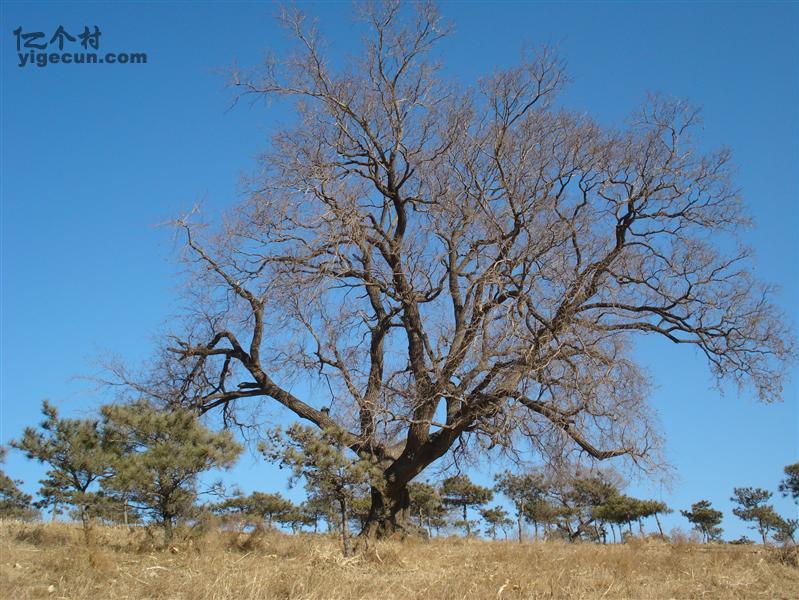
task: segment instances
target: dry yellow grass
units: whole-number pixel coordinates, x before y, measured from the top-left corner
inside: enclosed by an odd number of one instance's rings
[[[720,546],[713,547],[645,541],[610,547],[586,544],[491,542],[451,538],[429,541],[379,542],[344,560],[335,540],[322,536],[291,536],[268,532],[255,539],[243,534],[213,532],[181,543],[165,551],[154,549],[142,529],[97,527],[97,547],[91,553],[81,546],[80,530],[65,524],[27,524],[0,522],[0,597],[17,600],[32,598],[87,598],[105,600],[157,598],[172,599],[331,599],[376,598],[383,600],[418,598],[444,599],[591,598],[797,598],[799,571],[778,549]]]

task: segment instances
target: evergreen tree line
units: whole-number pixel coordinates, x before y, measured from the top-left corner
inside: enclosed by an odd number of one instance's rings
[[[344,436],[334,431],[321,431],[298,425],[270,432],[258,448],[265,458],[291,470],[290,486],[303,482],[308,498],[297,505],[278,493],[208,490],[220,499],[201,503],[198,477],[211,469],[231,467],[243,449],[228,431],[214,432],[203,425],[193,413],[181,410],[163,411],[145,401],[101,406],[98,418],[63,419],[49,402],[42,403],[43,421],[36,427],[29,427],[10,445],[48,467],[36,500],[19,489],[19,483],[0,471],[0,518],[37,519],[43,510],[55,517],[65,512],[81,523],[87,545],[92,543],[92,527],[96,521],[133,525],[147,524],[161,527],[165,544],[170,544],[176,526],[197,524],[209,515],[217,515],[224,526],[236,526],[258,530],[279,525],[296,533],[306,530],[334,532],[341,537],[345,554],[352,553],[351,532],[366,527],[372,507],[371,489],[379,486],[380,473],[367,458],[355,456],[347,449]],[[673,512],[665,503],[626,495],[622,478],[610,469],[591,472],[573,469],[568,473],[551,474],[538,469],[520,473],[507,471],[496,476],[493,488],[477,485],[462,473],[437,482],[412,482],[406,508],[409,527],[428,537],[454,528],[462,530],[465,535],[525,539],[526,525],[534,538],[606,543],[644,532],[644,521],[653,518],[660,536],[664,536],[659,516]],[[773,493],[760,488],[742,487],[733,489],[734,515],[749,523],[762,540],[794,545],[799,520],[780,516],[769,502]],[[704,499],[680,512],[707,542],[721,540],[723,514]],[[788,465],[778,491],[799,503],[799,463]],[[497,493],[508,498],[512,512],[492,503]],[[753,543],[745,536],[731,543]],[[0,461],[7,451],[0,447]]]

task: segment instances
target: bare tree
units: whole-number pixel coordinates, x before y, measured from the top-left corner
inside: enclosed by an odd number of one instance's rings
[[[328,60],[320,34],[298,11],[283,11],[282,22],[297,41],[296,52],[283,60],[271,59],[253,74],[235,73],[234,82],[244,97],[289,99],[296,110],[297,124],[276,133],[249,196],[216,231],[202,230],[187,217],[177,223],[185,232],[191,294],[197,308],[185,330],[166,341],[162,378],[138,387],[207,412],[219,408],[230,420],[260,397],[323,429],[339,428],[351,449],[380,467],[386,483],[372,490],[370,531],[393,532],[407,518],[408,483],[442,455],[476,445],[522,449],[526,439],[535,450],[555,455],[573,451],[598,459],[623,456],[645,464],[659,444],[647,404],[648,379],[630,355],[634,334],[651,334],[699,349],[716,378],[750,386],[764,402],[778,399],[793,346],[791,328],[771,301],[771,289],[753,280],[748,250],[735,244],[735,232],[749,223],[730,179],[729,151],[701,155],[690,140],[700,115],[684,103],[652,96],[623,129],[604,128],[586,116],[555,107],[553,101],[566,80],[562,64],[549,48],[523,55],[519,66],[490,73],[471,89],[447,82],[430,52],[450,30],[432,4],[407,7],[389,2],[362,8],[366,32],[362,54],[339,69]]]

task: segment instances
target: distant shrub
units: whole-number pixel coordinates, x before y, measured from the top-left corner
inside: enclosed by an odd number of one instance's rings
[[[729,544],[738,545],[749,545],[754,544],[754,541],[750,539],[747,536],[743,535],[741,537],[735,540],[730,541]]]

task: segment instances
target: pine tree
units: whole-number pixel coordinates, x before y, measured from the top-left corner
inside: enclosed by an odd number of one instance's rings
[[[113,493],[109,495],[104,493],[95,508],[95,512],[96,518],[103,522],[118,525],[125,525],[138,524],[142,522],[142,515],[128,502],[128,494],[122,493]]]
[[[163,411],[142,400],[128,404],[103,406],[101,410],[107,435],[114,443],[113,475],[103,481],[103,488],[113,495],[126,495],[129,503],[148,516],[164,529],[164,544],[170,544],[175,526],[180,519],[189,516],[195,507],[198,475],[213,468],[226,468],[234,463],[242,449],[228,431],[214,432],[205,427],[194,414],[184,410]]]
[[[290,509],[275,516],[275,520],[283,525],[288,526],[294,535],[300,532],[304,526],[313,526],[316,521],[313,513],[309,511],[302,505],[292,505]]]
[[[217,509],[223,512],[238,513],[254,520],[257,526],[262,526],[265,522],[267,526],[271,528],[275,520],[279,520],[279,517],[295,508],[292,502],[288,500],[278,493],[266,493],[256,491],[249,495],[237,495],[223,502]]]
[[[597,512],[598,508],[619,494],[618,487],[621,483],[621,477],[612,470],[596,471],[586,471],[573,465],[549,476],[544,480],[543,495],[529,508],[539,513],[537,517],[547,523],[555,525],[558,536],[573,542],[581,538],[597,541],[606,539],[603,516]],[[553,533],[548,530],[549,536]]]
[[[562,516],[562,511],[551,502],[545,495],[540,496],[535,496],[524,505],[524,519],[533,526],[535,538],[538,538],[539,527],[543,527],[545,533],[550,531],[551,526]]]
[[[315,531],[318,531],[318,523],[320,519],[324,520],[328,532],[338,531],[340,528],[339,507],[328,497],[323,497],[312,492],[302,504],[303,511],[309,516],[309,524],[313,526]]]
[[[771,492],[761,488],[743,487],[734,489],[731,501],[739,505],[733,509],[733,514],[745,521],[754,523],[751,527],[759,532],[763,543],[765,546],[770,531],[780,530],[783,526],[784,522],[771,505],[765,504],[772,496]]]
[[[454,509],[462,509],[463,520],[456,523],[464,528],[467,537],[471,535],[473,521],[469,521],[467,510],[471,507],[480,507],[493,499],[493,490],[475,484],[465,475],[457,475],[446,479],[441,483],[440,494],[444,505]]]
[[[12,446],[24,452],[27,457],[49,466],[45,479],[39,481],[42,485],[39,492],[41,500],[34,505],[40,508],[51,507],[54,517],[63,505],[73,506],[82,524],[86,545],[92,544],[92,521],[100,509],[103,497],[97,490],[97,483],[110,475],[112,460],[111,445],[105,437],[96,419],[71,419],[59,418],[57,409],[45,400],[41,406],[44,419],[37,428],[26,428],[21,439],[11,442]]]
[[[796,544],[796,539],[795,534],[799,526],[799,519],[790,518],[788,519],[783,519],[774,535],[774,539],[778,542],[784,544]]]
[[[640,510],[641,517],[645,518],[654,515],[661,538],[664,536],[663,530],[658,515],[661,514],[668,514],[674,511],[663,502],[655,500],[643,500],[639,502],[641,503]]]
[[[638,514],[638,508],[639,501],[625,494],[616,494],[606,499],[602,504],[593,507],[592,511],[593,517],[602,523],[610,526],[614,541],[616,537],[613,525],[617,526],[619,530],[619,539],[623,541],[622,525],[627,525],[630,530],[632,521],[635,520]]]
[[[0,518],[28,520],[34,520],[39,515],[32,505],[32,497],[21,490],[18,487],[22,482],[18,480],[13,480],[0,468]],[[0,446],[0,464],[4,464],[7,450],[4,446]]]
[[[786,466],[784,470],[786,477],[779,483],[779,491],[786,497],[792,497],[795,502],[799,503],[799,462]]]
[[[680,513],[692,523],[696,529],[702,533],[705,542],[719,539],[723,530],[719,526],[723,517],[723,513],[712,508],[710,502],[706,500],[702,500],[692,505],[690,511],[681,510]]]
[[[610,481],[611,473],[601,473],[586,475],[578,474],[574,477],[566,480],[566,486],[561,485],[557,491],[558,498],[564,511],[567,532],[571,541],[587,536],[597,541],[604,538],[596,523],[597,519],[596,512],[599,507],[619,496],[619,491],[616,485]],[[574,527],[570,524],[571,519],[575,521]]]
[[[507,540],[507,528],[513,525],[513,520],[509,518],[507,511],[501,507],[497,506],[480,510],[481,516],[487,525],[487,533],[492,539],[496,539],[497,530],[501,530]]]
[[[305,426],[294,425],[284,432],[277,431],[273,433],[271,443],[262,444],[261,450],[268,459],[276,461],[291,468],[293,472],[292,483],[300,478],[305,480],[307,489],[311,494],[336,502],[339,508],[341,533],[344,556],[350,556],[352,552],[349,529],[349,521],[355,499],[364,494],[369,486],[379,485],[378,474],[370,462],[351,455],[341,434],[334,430],[325,430],[321,432]]]
[[[542,513],[538,509],[542,508],[540,504],[546,493],[546,484],[544,476],[540,473],[532,472],[517,474],[506,471],[496,477],[495,491],[502,493],[513,503],[516,513],[517,534],[519,543],[523,540],[522,520],[526,517],[532,521],[537,536],[539,519]]]
[[[410,513],[418,519],[418,526],[426,530],[428,536],[432,538],[432,529],[438,529],[446,523],[444,519],[446,512],[442,500],[436,487],[428,483],[422,482],[411,482],[408,487],[410,498]]]

